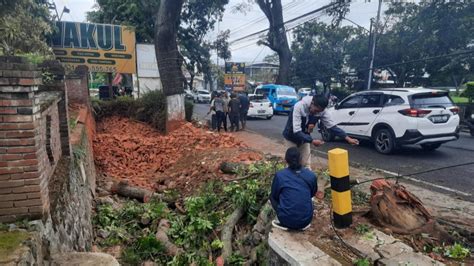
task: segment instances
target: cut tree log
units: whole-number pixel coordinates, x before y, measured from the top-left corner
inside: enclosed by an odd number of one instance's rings
[[[150,201],[154,195],[154,192],[149,190],[134,186],[129,185],[127,181],[121,181],[118,183],[114,183],[111,188],[111,192],[114,194],[117,194],[121,196],[139,200],[140,201],[145,203]]]
[[[240,207],[236,208],[227,220],[221,232],[221,240],[223,243],[222,253],[221,256],[224,261],[228,261],[227,260],[232,253],[232,234],[235,226],[240,219],[244,214],[244,210]]]
[[[404,186],[387,181],[383,179],[374,180],[370,188],[372,193],[370,201],[371,209],[371,213],[374,219],[381,225],[389,229],[393,232],[400,234],[406,234],[429,233],[433,232],[435,227],[435,221],[432,216],[424,206],[420,199],[408,191]]]
[[[220,166],[220,170],[224,173],[227,174],[235,174],[239,171],[243,169],[247,169],[248,167],[248,165],[243,163],[229,162],[222,162]]]
[[[184,251],[183,250],[170,241],[167,235],[167,231],[170,229],[169,221],[165,219],[161,219],[159,223],[157,232],[155,236],[157,240],[158,240],[162,243],[165,248],[167,254],[171,256],[176,256],[182,253]]]

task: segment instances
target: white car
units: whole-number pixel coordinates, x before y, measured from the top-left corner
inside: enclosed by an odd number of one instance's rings
[[[268,98],[263,95],[254,95],[250,94],[249,99],[250,103],[249,108],[247,115],[249,117],[261,118],[265,118],[269,120],[273,117],[273,108],[271,103],[268,99]]]
[[[459,108],[454,105],[447,91],[436,90],[421,88],[398,88],[394,89],[374,90],[355,93],[349,96],[333,107],[327,109],[335,123],[351,136],[372,141],[377,151],[387,155],[400,146],[411,144],[419,145],[426,150],[434,150],[440,147],[445,142],[457,140],[459,136],[459,127],[460,121]],[[331,141],[335,137],[323,127],[319,129],[325,141]]]
[[[201,103],[210,103],[211,99],[211,93],[205,90],[197,90],[194,95],[194,102]]]

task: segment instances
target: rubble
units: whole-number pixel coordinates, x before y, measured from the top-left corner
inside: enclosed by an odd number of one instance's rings
[[[260,154],[249,150],[242,142],[235,139],[233,135],[225,133],[220,134],[197,128],[189,123],[184,124],[179,128],[167,135],[163,135],[145,123],[126,118],[116,117],[110,117],[97,124],[97,133],[93,144],[96,164],[102,173],[118,181],[125,180],[132,185],[156,191],[161,191],[165,189],[186,188],[188,192],[195,188],[196,181],[204,182],[210,179],[217,179],[221,174],[218,169],[221,161],[250,162],[263,159]]]

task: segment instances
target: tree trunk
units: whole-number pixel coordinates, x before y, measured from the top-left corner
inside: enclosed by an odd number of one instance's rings
[[[177,33],[180,22],[180,16],[183,5],[183,0],[161,0],[155,23],[155,34],[154,39],[156,55],[163,91],[167,98],[167,114],[166,133],[175,129],[183,122],[185,117],[184,104],[184,88],[186,81],[182,71],[183,58],[178,49],[177,40]]]
[[[285,85],[289,83],[290,70],[290,66],[292,55],[289,46],[283,19],[282,8],[281,0],[256,0],[260,8],[268,19],[270,25],[269,30],[267,37],[267,40],[261,43],[267,46],[278,54],[279,58],[279,74],[276,83]]]

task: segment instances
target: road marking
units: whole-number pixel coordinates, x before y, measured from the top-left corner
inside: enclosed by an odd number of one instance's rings
[[[430,183],[425,181],[410,177],[402,176],[400,178],[423,184],[429,186],[444,190],[458,194],[469,197],[470,196],[472,196],[472,194],[463,192],[458,190]],[[378,168],[372,167],[370,167],[371,169],[382,172],[389,175],[394,176],[398,176],[399,174],[394,172]],[[312,149],[313,152],[321,154],[327,156],[327,153],[325,152],[314,149]]]

